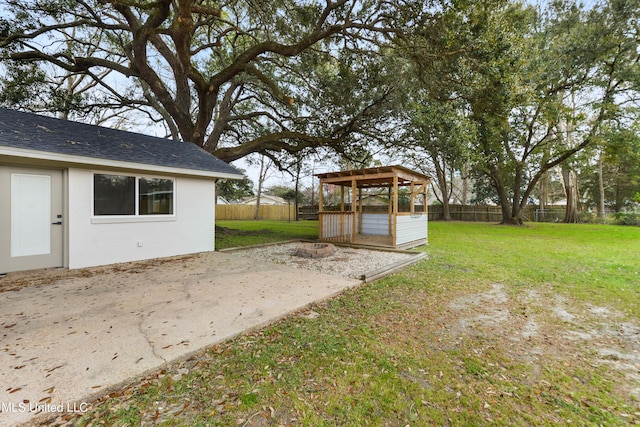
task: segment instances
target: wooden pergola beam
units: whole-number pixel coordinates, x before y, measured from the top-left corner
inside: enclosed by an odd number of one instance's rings
[[[398,178],[398,186],[407,186],[413,183],[429,183],[431,179],[427,176],[410,170],[402,166],[389,166],[385,167],[368,168],[357,170],[323,173],[315,175],[328,184],[348,186],[352,186],[352,179],[356,179],[358,188],[364,187],[385,186],[394,186],[394,177]]]
[[[382,182],[390,180],[395,176],[393,172],[387,173],[381,173],[373,175],[363,175],[333,176],[324,178],[324,182],[328,184],[342,184],[346,186],[351,184],[353,176],[356,178],[356,182],[361,181],[380,181]],[[360,180],[357,178],[361,178]]]

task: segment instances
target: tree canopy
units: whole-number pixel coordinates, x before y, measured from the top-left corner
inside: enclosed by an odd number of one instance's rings
[[[274,157],[281,151],[292,153],[311,147],[326,146],[345,152],[363,136],[369,137],[377,127],[375,118],[387,112],[391,91],[379,77],[386,71],[362,52],[381,46],[393,27],[388,21],[394,6],[392,2],[351,0],[298,2],[294,0],[217,2],[206,0],[112,1],[86,0],[4,0],[0,3],[7,13],[0,21],[0,47],[9,72],[4,84],[6,102],[21,103],[31,92],[24,87],[47,82],[59,87],[65,78],[83,76],[93,80],[96,91],[82,99],[67,97],[67,104],[56,108],[97,109],[137,109],[165,126],[168,136],[197,144],[226,161],[232,161],[256,152]]]
[[[92,114],[92,119],[103,121],[116,116],[121,120],[144,117],[139,126],[158,123],[169,137],[194,143],[228,162],[258,154],[269,158],[281,168],[300,170],[302,157],[315,153],[339,153],[339,164],[362,166],[374,159],[372,153],[385,146],[396,161],[411,159],[421,167],[430,158],[444,204],[452,187],[448,183],[457,172],[475,176],[483,197],[494,197],[502,207],[503,223],[520,224],[524,206],[533,200],[534,190],[550,171],[561,167],[568,199],[576,179],[576,155],[602,139],[602,128],[628,129],[638,111],[628,109],[640,99],[640,0],[600,0],[586,5],[572,0],[560,0],[537,5],[517,0],[317,0],[233,1],[222,3],[209,0],[113,0],[0,0],[5,15],[0,20],[0,51],[3,61],[0,102],[14,107],[68,114]],[[610,166],[615,158],[610,149],[606,154]]]
[[[636,96],[638,65],[638,17],[640,6],[636,0],[621,0],[599,3],[589,10],[573,2],[553,2],[543,11],[521,3],[502,0],[487,0],[476,2],[455,2],[444,7],[438,19],[417,28],[413,34],[399,41],[400,48],[416,65],[421,85],[429,96],[428,102],[449,105],[455,102],[475,125],[477,137],[473,145],[473,165],[476,171],[486,176],[495,191],[503,212],[503,223],[517,224],[522,222],[521,211],[530,200],[534,188],[546,171],[564,163],[578,152],[593,143],[602,124],[617,117],[623,104]]]

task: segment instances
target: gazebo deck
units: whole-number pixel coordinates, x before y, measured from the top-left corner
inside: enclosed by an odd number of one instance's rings
[[[377,246],[388,247],[393,246],[393,240],[392,236],[369,235],[361,234],[356,234],[354,240],[354,244],[358,245],[369,246]]]

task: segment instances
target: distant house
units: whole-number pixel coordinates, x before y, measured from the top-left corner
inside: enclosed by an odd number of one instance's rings
[[[51,267],[77,268],[214,250],[215,182],[218,178],[242,179],[242,173],[191,143],[186,143],[0,108],[0,269],[0,273],[22,270]]]
[[[369,194],[367,195],[363,195],[361,199],[361,204],[364,206],[381,206],[387,208],[389,201],[389,197],[384,195],[376,194]]]
[[[277,196],[265,195],[260,195],[260,205],[285,205],[289,203],[283,198]],[[240,204],[251,205],[257,205],[257,197],[255,196],[253,197],[247,198],[240,202]]]

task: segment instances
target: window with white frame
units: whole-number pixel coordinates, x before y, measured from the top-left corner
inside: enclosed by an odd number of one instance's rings
[[[174,180],[169,178],[155,178],[119,175],[101,174],[95,173],[94,178],[94,216],[123,216],[174,215]]]

